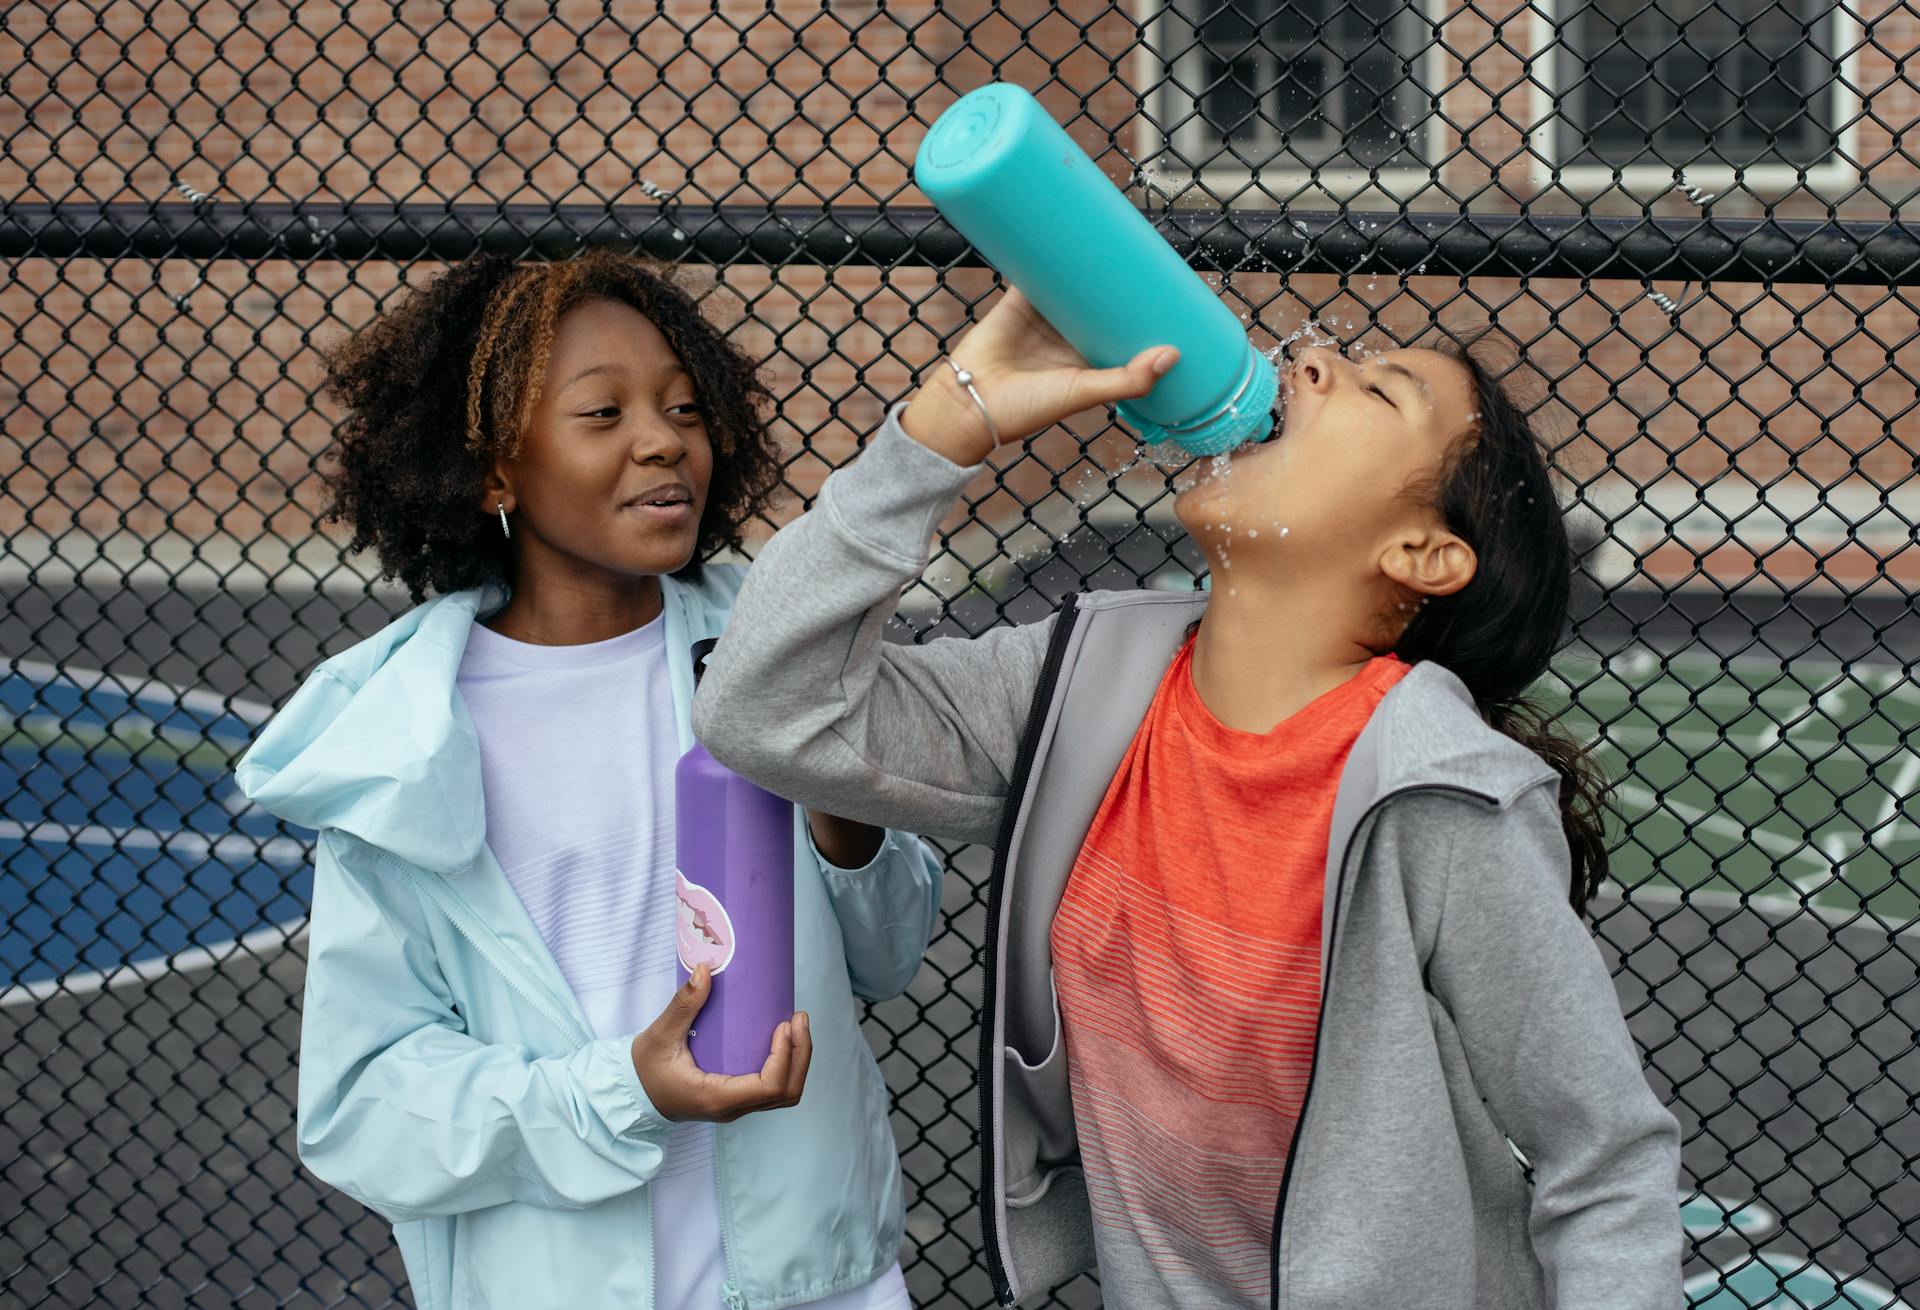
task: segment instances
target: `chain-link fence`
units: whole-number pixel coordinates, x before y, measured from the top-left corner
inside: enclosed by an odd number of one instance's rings
[[[1690,1290],[1709,1306],[1920,1305],[1920,740],[1912,598],[1920,584],[1916,311],[1920,11],[1904,0],[1174,0],[1170,2],[666,0],[661,4],[18,0],[0,12],[0,503],[6,609],[0,621],[0,1302],[23,1306],[390,1305],[406,1295],[385,1225],[300,1173],[291,1137],[309,841],[237,801],[227,771],[253,727],[318,658],[377,628],[404,603],[315,523],[329,422],[312,347],[366,322],[395,292],[477,247],[555,257],[600,241],[711,269],[711,300],[775,385],[797,509],[939,355],[995,284],[912,188],[908,163],[928,122],[960,93],[995,77],[1028,85],[1211,278],[1264,344],[1309,322],[1372,347],[1419,337],[1437,318],[1493,322],[1526,345],[1585,549],[1576,630],[1552,689],[1622,783],[1616,871],[1598,925],[1653,1083],[1684,1123]],[[902,640],[1032,617],[1084,586],[1192,587],[1204,570],[1170,516],[1167,471],[1135,466],[1125,433],[1098,424],[1046,434],[977,485],[903,609]],[[911,1197],[907,1274],[921,1306],[988,1305],[973,1208],[975,1007],[985,894],[982,851],[952,850],[944,927],[909,997],[874,1008],[868,1028],[891,1084]],[[1068,1306],[1098,1302],[1086,1279],[1056,1294]]]

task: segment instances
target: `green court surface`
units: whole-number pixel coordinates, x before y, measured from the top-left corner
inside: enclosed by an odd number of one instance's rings
[[[1746,897],[1768,909],[1811,908],[1829,918],[1850,918],[1865,910],[1890,929],[1913,929],[1920,914],[1920,688],[1891,666],[1725,659],[1692,652],[1666,656],[1636,650],[1601,661],[1568,656],[1536,690],[1578,737],[1597,746],[1599,760],[1612,780],[1624,831],[1616,833],[1613,878],[1637,900],[1673,900],[1683,893],[1705,905]]]

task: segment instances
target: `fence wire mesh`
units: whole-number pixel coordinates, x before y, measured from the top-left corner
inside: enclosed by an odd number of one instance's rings
[[[378,627],[405,604],[315,520],[330,421],[314,352],[450,261],[482,247],[549,259],[603,241],[706,269],[709,303],[762,363],[778,397],[795,512],[933,362],[996,285],[912,187],[908,163],[926,125],[959,94],[995,77],[1028,85],[1213,281],[1264,344],[1309,323],[1371,347],[1417,339],[1437,320],[1494,323],[1526,347],[1583,548],[1576,630],[1549,689],[1622,781],[1616,871],[1597,924],[1652,1082],[1684,1124],[1689,1290],[1703,1306],[1920,1304],[1920,690],[1914,688],[1917,466],[1919,10],[1903,0],[1174,0],[1170,2],[675,0],[628,10],[576,0],[16,3],[0,10],[0,507],[6,604],[0,632],[0,1301],[25,1306],[395,1305],[407,1292],[385,1225],[300,1172],[291,1134],[310,842],[237,801],[228,770],[252,729],[316,660]],[[936,559],[904,601],[901,641],[1032,618],[1082,587],[1193,587],[1205,569],[1172,520],[1167,472],[1134,467],[1124,432],[1090,421],[1003,456],[940,534]],[[974,1034],[986,869],[981,850],[955,849],[942,930],[910,995],[871,1010],[909,1181],[908,1280],[923,1307],[990,1304],[974,1216]],[[1088,1278],[1053,1303],[1098,1304]]]

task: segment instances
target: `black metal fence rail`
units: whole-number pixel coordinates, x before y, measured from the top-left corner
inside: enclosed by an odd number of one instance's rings
[[[149,205],[0,204],[0,257],[198,259],[456,260],[481,252],[556,258],[590,245],[621,245],[664,260],[978,268],[981,262],[962,237],[929,208],[688,206],[671,209],[574,205],[317,205],[166,202]],[[1783,284],[1888,285],[1920,280],[1920,226],[1888,220],[1724,219],[1542,214],[1440,214],[1358,210],[1300,212],[1183,210],[1159,214],[1160,228],[1195,268],[1220,272],[1357,273],[1600,279],[1673,278]]]

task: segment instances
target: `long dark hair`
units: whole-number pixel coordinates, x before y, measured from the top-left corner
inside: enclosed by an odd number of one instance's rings
[[[1404,662],[1437,661],[1465,682],[1485,722],[1540,755],[1559,775],[1559,808],[1571,855],[1570,903],[1581,912],[1610,871],[1606,825],[1612,787],[1589,753],[1526,693],[1548,667],[1566,632],[1576,557],[1550,470],[1547,448],[1503,379],[1506,373],[1486,338],[1448,334],[1433,347],[1461,363],[1471,379],[1475,418],[1427,488],[1447,527],[1474,548],[1478,563],[1474,579],[1454,595],[1428,598],[1393,647]]]

